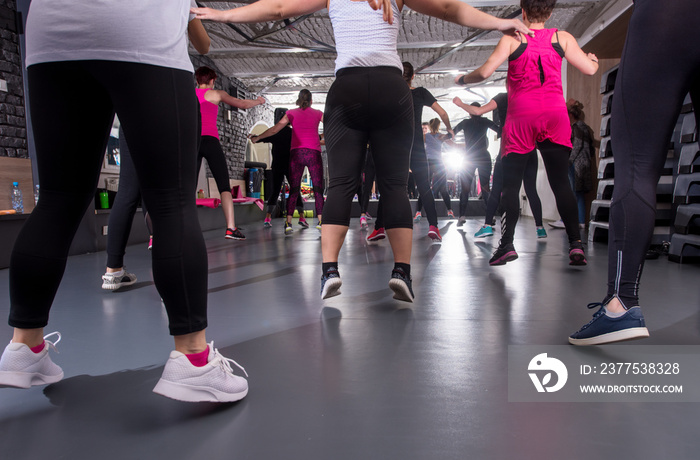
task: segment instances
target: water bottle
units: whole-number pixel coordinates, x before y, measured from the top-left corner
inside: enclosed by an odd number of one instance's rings
[[[35,207],[38,203],[39,199],[39,195],[40,187],[38,183],[35,187],[34,194]]]
[[[24,208],[23,207],[22,193],[19,187],[18,182],[13,182],[12,189],[11,197],[12,201],[12,208],[19,214],[23,213]]]
[[[248,197],[249,195],[249,197],[253,196],[254,190],[254,185],[255,183],[254,178],[257,171],[257,169],[255,168],[251,168],[250,167],[249,172]]]

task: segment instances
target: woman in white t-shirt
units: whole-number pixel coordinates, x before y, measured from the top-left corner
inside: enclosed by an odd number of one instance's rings
[[[207,313],[207,255],[195,208],[198,106],[193,87],[193,69],[187,50],[188,18],[192,0],[121,0],[117,2],[87,2],[80,0],[33,0],[26,27],[28,97],[42,192],[41,199],[16,240],[10,265],[11,308],[9,322],[14,328],[13,338],[0,359],[0,384],[23,388],[60,381],[64,373],[47,354],[54,344],[43,337],[50,309],[62,277],[70,244],[87,207],[92,203],[114,114],[118,115],[130,149],[144,201],[152,218],[154,237],[157,243],[153,248],[153,278],[168,313],[170,330],[176,343],[154,392],[182,401],[235,401],[247,395],[247,380],[234,375],[226,359],[206,341]]]

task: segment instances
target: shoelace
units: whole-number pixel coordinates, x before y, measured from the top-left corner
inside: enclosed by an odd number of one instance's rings
[[[214,352],[215,356],[219,358],[220,365],[222,369],[226,372],[233,374],[233,370],[230,363],[234,364],[243,371],[246,377],[248,377],[248,375],[244,368],[240,365],[233,359],[227,358],[220,354],[219,350],[214,347]]]
[[[43,337],[44,341],[49,344],[50,348],[51,348],[57,353],[59,353],[55,345],[59,343],[61,339],[61,334],[57,331],[55,331]],[[50,337],[55,335],[59,336],[58,337],[58,338],[59,339],[54,342],[47,340]]]
[[[602,315],[604,315],[603,305],[601,302],[592,302],[594,303],[589,303],[587,306],[588,309],[599,308],[599,310],[593,314],[593,318],[585,325],[579,330],[583,330],[588,327]]]

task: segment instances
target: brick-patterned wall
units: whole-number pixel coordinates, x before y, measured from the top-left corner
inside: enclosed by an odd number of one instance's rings
[[[240,111],[232,113],[231,121],[226,120],[230,107],[221,103],[219,112],[218,123],[221,144],[227,160],[230,179],[244,180],[244,169],[246,145],[246,138],[252,127],[259,121],[263,121],[272,126],[274,119],[274,109],[269,103],[249,109],[244,114]],[[219,74],[214,88],[224,90],[235,97],[236,95],[231,88],[235,88],[243,93],[242,98],[247,99],[252,99],[256,97],[253,93],[249,92],[243,83],[238,79],[225,76],[209,58],[197,55],[191,57],[195,69],[201,66],[207,66],[215,70]],[[211,177],[209,171],[207,176]]]
[[[0,0],[0,79],[7,81],[8,92],[0,91],[0,156],[28,158],[26,125],[24,99],[24,93],[17,26],[15,19],[16,5],[15,0]]]

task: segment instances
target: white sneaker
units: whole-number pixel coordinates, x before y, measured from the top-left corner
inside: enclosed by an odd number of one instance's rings
[[[113,273],[105,273],[102,277],[103,280],[102,289],[109,290],[116,290],[122,287],[128,286],[132,285],[136,283],[137,279],[135,275],[128,272],[123,268],[121,272]]]
[[[209,345],[208,363],[202,367],[196,367],[189,360],[185,354],[177,351],[172,351],[160,379],[152,392],[177,400],[189,402],[232,402],[240,400],[248,394],[248,383],[245,378],[234,375],[230,363],[234,364],[242,370],[248,376],[243,367],[234,361],[223,356],[213,347],[213,340]]]
[[[549,222],[549,224],[552,228],[563,229],[565,228],[565,225],[562,220],[557,221]]]
[[[55,346],[61,339],[60,333],[54,332],[44,337],[44,349],[38,353],[34,353],[26,344],[10,342],[5,349],[0,359],[0,387],[6,387],[29,388],[34,385],[41,385],[55,383],[59,381],[64,377],[64,373],[60,367],[53,362],[49,356],[49,348],[53,348],[57,352]],[[58,338],[55,343],[45,339],[56,334]]]

